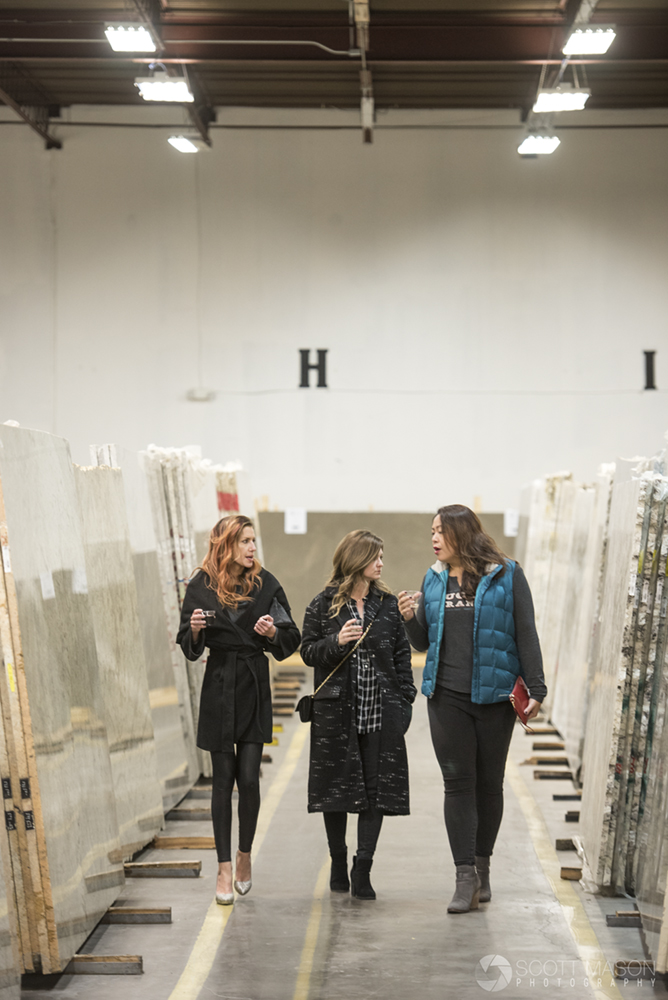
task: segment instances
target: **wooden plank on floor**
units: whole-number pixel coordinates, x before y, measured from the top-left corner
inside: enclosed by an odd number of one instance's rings
[[[614,972],[615,978],[624,979],[628,979],[634,981],[653,979],[665,980],[665,974],[657,973],[654,961],[633,959],[634,960],[621,960],[614,963]]]
[[[173,877],[199,877],[202,866],[201,861],[155,861],[151,862],[129,862],[124,865],[126,877],[162,877],[166,878]]]
[[[558,757],[532,756],[521,762],[526,765],[539,766],[568,766],[568,758],[564,757]]]
[[[582,876],[582,870],[580,867],[568,866],[561,866],[561,878],[565,880],[580,880]]]
[[[580,791],[577,791],[572,793],[566,794],[552,794],[553,801],[581,801],[582,795]]]
[[[532,746],[533,751],[562,751],[566,748],[563,742],[535,742]]]
[[[575,845],[572,838],[557,838],[555,843],[555,847],[557,851],[575,851],[576,849]]]
[[[193,806],[187,805],[179,805],[166,814],[167,821],[191,821],[210,820],[212,815],[210,806],[200,805]]]
[[[153,841],[151,846],[155,849],[162,850],[190,849],[203,850],[215,849],[214,837],[210,836],[158,836]]]
[[[557,729],[550,727],[539,729],[534,727],[532,733],[525,733],[526,735],[537,736],[555,736],[560,737],[561,735]]]
[[[606,924],[610,927],[634,927],[639,928],[642,926],[640,914],[638,911],[619,912],[606,915]]]
[[[573,776],[571,770],[534,770],[533,775],[534,779],[539,780],[572,780]]]
[[[579,822],[580,816],[580,812],[576,810],[566,812],[565,817],[565,822]]]
[[[143,961],[141,956],[132,955],[120,956],[103,956],[82,954],[74,956],[66,968],[66,974],[105,975],[139,975],[143,973]]]
[[[110,907],[99,922],[106,924],[172,924],[172,907],[149,908],[127,907]]]

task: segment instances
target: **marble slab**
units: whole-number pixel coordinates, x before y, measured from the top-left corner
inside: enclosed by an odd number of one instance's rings
[[[555,535],[561,496],[561,483],[572,479],[571,473],[558,473],[534,482],[529,501],[530,505],[524,568],[533,596],[537,631],[541,637],[546,616],[550,575],[556,539]],[[546,678],[549,690],[551,682]]]
[[[550,715],[554,699],[561,633],[564,621],[565,604],[568,596],[568,583],[573,541],[573,530],[574,510],[578,487],[570,480],[556,479],[553,485],[553,497],[554,517],[550,524],[552,531],[549,548],[551,556],[548,575],[545,584],[545,601],[539,631],[544,671],[548,692],[543,709]]]
[[[598,502],[600,490],[598,484],[588,487],[564,484],[574,490],[571,540],[565,578],[565,592],[561,610],[561,623],[553,684],[553,695],[550,719],[562,735],[571,770],[577,776],[580,770],[584,730],[589,651],[598,580],[598,563],[601,557],[600,533],[597,529]]]
[[[618,789],[619,801],[612,862],[612,884],[618,892],[634,893],[634,864],[638,813],[642,776],[646,763],[645,757],[647,726],[651,704],[653,667],[656,650],[658,618],[655,596],[661,575],[661,589],[665,571],[661,568],[659,555],[665,510],[665,499],[668,483],[663,477],[656,477],[648,491],[638,567],[638,589],[635,632],[633,648],[630,652],[625,699],[628,704],[625,727],[620,733],[618,752]]]
[[[638,809],[636,843],[634,858],[633,881],[641,917],[643,934],[648,952],[657,964],[657,971],[668,972],[668,915],[666,911],[668,872],[668,768],[664,765],[668,757],[668,590],[664,582],[658,581],[655,599],[655,613],[658,617],[655,652],[652,676],[652,689],[647,724],[645,758]],[[668,526],[664,521],[660,563],[664,569],[668,552]]]
[[[121,470],[116,468],[75,466],[75,478],[82,520],[87,584],[104,700],[104,720],[106,724],[115,794],[121,849],[126,860],[152,840],[164,823],[161,791],[157,773],[156,749],[151,714],[149,688],[139,621],[137,595],[125,505],[125,497]]]
[[[196,725],[199,713],[199,701],[205,666],[204,659],[193,662],[187,661],[176,644],[176,637],[179,627],[181,606],[187,582],[197,566],[190,480],[190,456],[186,449],[150,447],[142,456],[146,473],[155,533],[164,607],[173,668],[183,714],[188,730],[189,767],[196,774],[211,775],[210,754],[195,748]]]
[[[197,770],[189,700],[185,701],[177,686],[174,671],[173,654],[167,629],[160,571],[146,474],[138,453],[117,448],[118,458],[122,468],[139,614],[139,621],[148,681],[152,723],[155,737],[158,776],[162,792],[163,808],[165,812],[182,799],[197,778]]]
[[[614,484],[612,492],[607,548],[597,635],[593,656],[592,685],[587,716],[583,760],[583,791],[580,821],[583,845],[591,876],[599,888],[610,888],[612,881],[612,856],[619,802],[619,745],[627,724],[628,706],[628,680],[634,643],[638,601],[638,562],[641,549],[647,497],[652,487],[647,477]]]
[[[7,524],[10,573],[5,569],[8,601],[13,617],[16,687],[21,703],[28,757],[35,765],[29,777],[31,799],[26,799],[40,850],[39,859],[46,915],[57,938],[57,954],[42,952],[43,968],[64,967],[118,894],[124,880],[101,683],[89,596],[85,591],[85,560],[73,468],[67,441],[45,433],[1,425],[0,430],[0,474]]]

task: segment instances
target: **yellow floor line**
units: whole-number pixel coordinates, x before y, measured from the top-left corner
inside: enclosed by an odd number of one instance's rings
[[[323,898],[327,888],[330,871],[330,860],[328,856],[319,873],[314,891],[311,911],[301,956],[300,963],[293,1000],[308,1000],[310,983],[322,914]]]
[[[168,1000],[197,1000],[212,967],[226,926],[233,911],[233,906],[220,906],[214,900],[209,908],[185,969]],[[309,726],[302,725],[295,733],[277,774],[263,801],[253,845],[253,857],[256,858],[278,806],[294,772],[309,732]]]
[[[622,995],[614,981],[614,972],[604,956],[596,934],[591,924],[578,894],[571,883],[560,878],[560,863],[538,805],[526,786],[517,766],[512,760],[508,760],[506,774],[526,820],[536,853],[554,894],[561,907],[596,1000],[621,1000]]]

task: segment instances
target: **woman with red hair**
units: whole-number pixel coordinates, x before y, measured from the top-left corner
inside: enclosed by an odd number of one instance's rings
[[[261,566],[256,557],[255,532],[251,520],[240,514],[223,517],[212,529],[207,555],[188,585],[181,614],[181,627],[176,639],[188,659],[197,660],[208,646],[210,650],[201,693],[197,746],[211,753],[213,770],[212,817],[219,865],[215,900],[224,905],[234,903],[231,850],[232,793],[236,782],[238,790],[239,846],[236,856],[234,888],[242,896],[251,889],[251,851],[260,805],[259,775],[263,745],[272,741],[272,710],[267,652],[282,661],[299,647],[300,633],[292,619],[286,595],[275,577]]]

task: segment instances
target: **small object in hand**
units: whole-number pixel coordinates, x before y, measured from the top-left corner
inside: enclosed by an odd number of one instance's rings
[[[411,608],[414,612],[417,609],[419,600],[421,595],[421,591],[407,591],[406,594],[411,600]]]
[[[204,616],[204,617],[211,620],[215,619],[216,614],[215,610],[205,610],[201,612]]]

